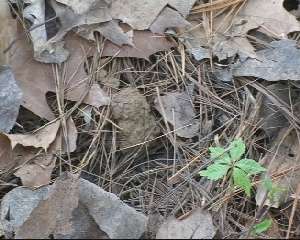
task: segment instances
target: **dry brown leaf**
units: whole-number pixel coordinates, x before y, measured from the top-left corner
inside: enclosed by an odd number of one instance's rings
[[[0,170],[1,172],[6,171],[10,169],[15,166],[15,162],[13,158],[12,151],[11,143],[9,138],[5,135],[0,133]]]
[[[133,36],[133,41],[134,47],[128,46],[124,46],[120,47],[108,41],[105,45],[102,56],[126,57],[144,58],[144,59],[148,60],[149,56],[157,52],[169,50],[171,48],[177,45],[173,42],[168,40],[165,36],[154,34],[149,31],[134,31]]]
[[[184,93],[177,92],[169,93],[164,96],[161,96],[155,100],[155,107],[166,120],[173,125],[176,134],[181,137],[186,138],[191,138],[195,136],[199,133],[199,125],[200,127],[199,120],[195,119],[196,115],[192,102],[191,98],[188,93],[182,92]]]
[[[78,206],[79,188],[79,180],[78,175],[74,175],[69,173],[65,173],[60,177],[58,178],[54,184],[50,189],[46,199],[40,201],[23,224],[17,229],[15,238],[24,239],[49,238],[51,234],[68,234],[72,232],[71,219],[73,210]]]
[[[150,0],[152,1],[146,0],[118,0],[112,2],[111,12],[113,19],[117,19],[122,20],[123,23],[126,23],[136,30],[144,30],[149,29],[150,26],[159,14],[163,8],[167,5],[168,1],[166,0]]]
[[[33,59],[32,53],[32,49],[25,39],[17,41],[17,42],[10,51],[12,62],[12,67],[19,85],[23,92],[23,106],[39,116],[48,120],[54,120],[54,115],[47,103],[46,96],[47,92],[56,92],[55,81],[52,66],[48,64],[39,63]],[[72,51],[69,59],[65,64],[65,82],[66,94],[65,98],[74,101],[80,100],[84,94],[89,92],[88,76],[84,68],[85,58],[92,49],[91,45],[86,40],[71,34],[66,39],[66,47]],[[93,87],[93,97],[88,95],[82,102],[99,107],[101,104],[109,102],[101,89]]]
[[[42,154],[36,157],[35,157],[32,163],[28,163],[23,166],[19,169],[17,171],[14,175],[20,178],[22,182],[23,186],[24,186],[32,188],[40,187],[46,185],[50,183],[51,177],[52,172],[55,166],[56,158],[51,154]]]
[[[58,130],[60,126],[60,122],[61,121],[57,120],[53,122],[38,130],[31,134],[9,134],[7,135],[11,142],[12,148],[13,149],[19,144],[25,147],[29,147],[42,148],[46,151],[51,143],[54,141],[57,135]]]
[[[209,213],[199,208],[190,215],[183,220],[178,220],[174,217],[170,217],[166,222],[162,224],[156,236],[157,239],[211,239],[215,236],[216,232],[215,228],[213,224],[212,217]]]
[[[151,32],[156,33],[164,33],[166,29],[171,28],[184,28],[190,25],[190,23],[181,16],[180,13],[168,7],[164,8],[157,18],[152,24],[150,28]]]
[[[133,44],[132,40],[132,36],[124,31],[120,26],[118,21],[113,20],[108,22],[98,24],[86,25],[79,27],[77,31],[76,32],[81,36],[89,40],[94,40],[95,42],[95,33],[98,32],[104,37],[109,40],[113,43],[120,46],[124,45],[128,45],[132,46]]]

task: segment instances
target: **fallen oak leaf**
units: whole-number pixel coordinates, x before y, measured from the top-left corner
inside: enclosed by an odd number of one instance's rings
[[[109,41],[105,43],[103,51],[102,56],[125,57],[130,57],[141,58],[149,60],[149,56],[157,52],[161,51],[165,51],[177,46],[177,44],[167,39],[165,36],[151,33],[150,31],[133,31],[133,42],[134,46],[127,46],[127,45],[120,47],[116,45]]]
[[[24,39],[20,39],[9,51],[12,63],[12,68],[18,83],[23,92],[23,106],[37,115],[50,121],[54,119],[55,117],[47,102],[46,95],[47,92],[56,92],[55,79],[52,65],[40,63],[34,60],[32,54],[32,49],[29,43]],[[89,42],[73,34],[66,37],[66,47],[71,50],[70,57],[64,66],[64,79],[66,91],[65,98],[74,101],[82,100],[81,99],[87,91],[87,97],[83,99],[83,103],[89,104],[98,107],[109,103],[108,99],[100,88],[95,85],[92,86],[92,93],[89,95],[89,90],[88,76],[84,68],[85,59],[92,52],[93,48]]]

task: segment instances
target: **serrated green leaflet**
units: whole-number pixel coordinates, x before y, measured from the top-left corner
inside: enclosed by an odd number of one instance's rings
[[[266,169],[262,167],[259,163],[254,160],[250,159],[243,159],[239,161],[234,165],[237,167],[241,169],[247,173],[247,174],[252,175],[253,175],[266,171]]]
[[[243,141],[241,140],[243,139],[236,139],[238,140],[234,140],[230,145],[229,148],[231,159],[235,161],[239,159],[245,154],[246,148],[246,147]]]
[[[231,159],[229,155],[224,148],[220,147],[210,147],[209,149],[210,153],[210,157],[214,162],[219,163],[229,164],[231,163]]]
[[[260,223],[255,225],[253,228],[252,233],[257,234],[263,233],[264,232],[268,230],[272,225],[272,220],[270,219],[266,219],[264,220]]]
[[[223,178],[227,173],[230,167],[226,165],[222,164],[217,164],[217,163],[210,166],[205,170],[200,171],[200,176],[204,176],[211,180],[218,180]]]
[[[244,190],[247,196],[250,197],[251,191],[251,183],[249,178],[246,173],[242,170],[238,168],[234,168],[233,171],[233,177],[234,185],[239,187]]]

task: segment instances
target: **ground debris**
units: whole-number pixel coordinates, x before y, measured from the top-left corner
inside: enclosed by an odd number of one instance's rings
[[[163,223],[158,231],[156,238],[159,239],[211,239],[215,236],[216,232],[215,228],[213,224],[211,215],[207,212],[201,209],[196,209],[193,213],[182,220],[178,220],[174,217],[170,217],[165,223]]]

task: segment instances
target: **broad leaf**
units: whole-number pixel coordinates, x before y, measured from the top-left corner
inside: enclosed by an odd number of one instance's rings
[[[239,160],[245,153],[246,148],[245,145],[245,144],[242,139],[238,139],[234,140],[229,146],[230,150],[231,159],[235,161],[235,160]]]
[[[270,219],[266,219],[264,220],[260,223],[255,225],[253,228],[253,229],[252,233],[257,234],[263,233],[264,232],[268,230],[272,225],[272,220]]]
[[[250,159],[243,159],[239,161],[234,165],[237,167],[241,169],[247,173],[247,174],[252,175],[253,175],[266,171],[266,169],[259,164],[259,163],[254,160]]]
[[[210,166],[205,170],[199,172],[200,174],[200,176],[204,176],[211,180],[217,180],[221,179],[226,175],[228,170],[229,170],[229,166],[221,164],[218,164],[216,163]]]
[[[249,178],[246,173],[242,170],[238,168],[234,168],[233,173],[233,177],[234,185],[239,187],[244,190],[248,197],[250,197],[251,185],[250,179]]]
[[[212,160],[218,163],[221,163],[230,164],[231,160],[229,155],[224,148],[220,147],[210,147],[209,149],[210,153],[210,156]]]

